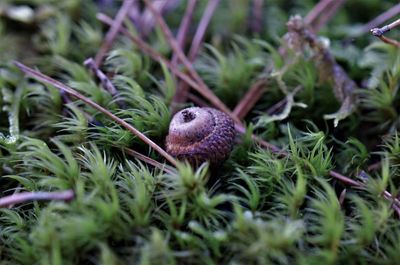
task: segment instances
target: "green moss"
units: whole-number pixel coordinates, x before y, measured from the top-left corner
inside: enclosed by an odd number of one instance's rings
[[[25,78],[13,64],[13,60],[22,61],[67,84],[129,123],[163,147],[172,113],[173,97],[181,81],[173,75],[167,66],[151,59],[125,37],[118,35],[101,68],[111,80],[119,94],[112,96],[82,63],[86,58],[95,56],[107,31],[96,19],[97,11],[115,15],[122,1],[110,1],[100,7],[100,1],[5,0],[0,5],[0,197],[23,191],[54,191],[73,189],[76,198],[69,202],[52,201],[28,202],[0,210],[0,265],[21,264],[259,264],[397,264],[400,259],[400,222],[392,201],[384,198],[385,190],[397,196],[399,183],[400,140],[398,136],[399,120],[399,50],[371,38],[368,33],[358,36],[360,26],[397,3],[397,1],[348,1],[321,34],[332,43],[329,49],[348,74],[359,84],[357,109],[336,127],[323,116],[337,111],[341,104],[335,97],[332,84],[321,79],[311,51],[305,50],[301,55],[288,51],[285,57],[280,49],[289,16],[298,13],[305,16],[317,1],[264,1],[261,32],[252,32],[250,25],[252,0],[221,1],[205,36],[206,44],[193,64],[205,82],[223,102],[233,109],[258,79],[266,78],[266,91],[246,117],[246,133],[239,136],[229,159],[219,167],[203,165],[196,170],[183,162],[165,172],[129,156],[122,149],[131,148],[162,163],[163,159],[135,136],[83,102],[67,96],[54,87]],[[146,37],[149,44],[169,59],[172,53],[158,27]],[[180,1],[175,9],[165,16],[175,34],[188,1]],[[287,157],[262,148],[251,138],[252,133],[280,147]],[[342,173],[364,186],[355,188],[332,177],[331,169]],[[188,34],[193,34],[206,2],[200,1]],[[21,18],[7,11],[21,6],[31,11]],[[285,98],[288,103],[267,114],[272,105]],[[357,35],[357,41],[342,42]],[[374,172],[368,165],[379,163]]]

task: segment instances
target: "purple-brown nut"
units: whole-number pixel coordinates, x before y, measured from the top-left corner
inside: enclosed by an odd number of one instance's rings
[[[190,107],[180,111],[174,115],[170,124],[169,133],[166,139],[166,149],[168,153],[180,160],[186,160],[193,165],[199,165],[207,160],[214,165],[219,164],[228,158],[233,146],[235,135],[234,121],[226,114],[213,108]]]

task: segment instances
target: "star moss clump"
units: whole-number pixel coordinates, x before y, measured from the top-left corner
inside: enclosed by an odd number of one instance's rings
[[[220,1],[207,28],[203,46],[191,64],[204,82],[219,99],[232,110],[239,105],[256,82],[264,82],[260,97],[243,115],[246,126],[228,160],[218,167],[209,167],[206,163],[195,169],[183,162],[173,166],[137,137],[104,114],[51,85],[28,78],[15,66],[14,61],[21,61],[66,84],[133,126],[163,148],[171,117],[177,108],[210,103],[197,91],[191,89],[182,104],[177,104],[175,95],[184,85],[169,65],[152,58],[124,34],[118,34],[99,67],[116,91],[108,91],[99,76],[83,64],[85,59],[96,56],[106,38],[107,27],[95,17],[99,11],[114,17],[124,1],[102,1],[4,0],[0,7],[0,197],[36,191],[54,192],[73,190],[73,200],[28,201],[6,204],[0,199],[0,231],[0,265],[23,264],[101,264],[106,265],[131,264],[398,264],[400,257],[400,203],[397,199],[400,183],[399,89],[400,75],[400,53],[398,48],[374,39],[361,26],[398,3],[393,0],[347,1],[328,24],[317,33],[318,47],[302,43],[300,49],[291,49],[284,36],[288,31],[286,24],[295,13],[305,17],[318,1]],[[137,21],[140,17],[132,11],[125,20],[124,27],[135,36],[140,36],[154,49],[167,58],[176,57],[157,22],[149,20]],[[351,96],[355,98],[345,116],[335,116],[343,106],[333,83],[322,76],[325,60],[318,57],[321,50],[330,54],[329,65],[342,68],[341,76],[356,84]],[[178,32],[188,1],[167,1],[163,15],[173,34]],[[199,0],[183,45],[187,52],[207,2]],[[259,139],[280,147],[279,152],[264,147]],[[173,59],[174,65],[186,72],[179,60]],[[338,125],[325,118],[338,118]],[[138,10],[144,9],[146,4],[139,2]]]

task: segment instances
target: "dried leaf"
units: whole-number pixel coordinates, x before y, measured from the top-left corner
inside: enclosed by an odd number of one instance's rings
[[[312,32],[308,25],[306,25],[301,17],[297,15],[291,18],[287,24],[288,32],[284,37],[285,42],[288,48],[296,52],[297,55],[304,56],[306,51],[310,50],[312,54],[312,59],[319,70],[319,75],[321,80],[330,82],[333,86],[335,96],[337,99],[342,104],[339,110],[335,113],[323,116],[326,119],[334,119],[334,125],[337,126],[340,120],[344,119],[352,113],[355,108],[356,102],[356,96],[355,92],[357,88],[356,84],[336,61],[328,49],[326,44]]]

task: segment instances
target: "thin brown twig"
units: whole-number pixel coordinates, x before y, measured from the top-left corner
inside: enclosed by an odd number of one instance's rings
[[[335,0],[327,10],[321,16],[314,24],[313,28],[314,32],[319,32],[319,31],[323,26],[327,24],[330,19],[336,14],[339,9],[344,3],[346,1],[342,0]]]
[[[358,187],[356,188],[361,188],[365,187],[365,183],[355,181],[349,178],[334,171],[330,171],[329,175],[348,185]],[[400,201],[392,195],[392,194],[385,190],[382,195],[385,199],[392,202],[391,206],[392,208],[397,214],[400,218]]]
[[[337,0],[320,0],[306,16],[304,19],[305,22],[312,27],[316,22],[319,16],[320,17],[330,5],[336,1]]]
[[[247,92],[242,99],[236,106],[233,112],[239,119],[243,119],[245,117],[258,101],[264,93],[266,88],[266,79],[261,79],[263,80],[259,80],[251,86],[251,87]]]
[[[336,13],[339,8],[344,4],[345,0],[320,0],[314,7],[307,15],[304,19],[305,23],[309,25],[313,32],[318,32]]]
[[[145,38],[150,34],[153,29],[155,25],[155,22],[154,17],[150,11],[149,12],[148,8],[144,8],[144,10],[141,16],[140,26],[139,30],[140,30],[142,35],[141,36]],[[181,1],[182,0],[152,0],[153,6],[157,9],[160,14],[166,13],[178,6]]]
[[[110,95],[115,96],[116,96],[118,92],[117,91],[115,87],[109,79],[97,66],[93,58],[89,57],[91,58],[86,59],[83,64],[91,71],[97,76],[101,83],[102,87],[110,93]]]
[[[159,169],[167,173],[172,174],[174,173],[174,170],[167,165],[161,163],[134,150],[129,148],[123,148],[123,151],[132,156],[133,156],[138,159]]]
[[[209,1],[204,11],[201,19],[200,20],[198,27],[194,36],[192,42],[188,55],[189,61],[192,61],[196,58],[205,35],[205,33],[216,9],[218,7],[220,0],[209,0]]]
[[[27,75],[39,81],[52,85],[57,88],[81,100],[90,106],[94,108],[107,116],[128,130],[144,142],[150,146],[173,165],[176,166],[177,163],[175,159],[159,146],[142,133],[135,128],[131,125],[122,119],[118,117],[103,107],[99,105],[90,99],[64,84],[52,78],[30,68],[19,62],[15,62],[16,66],[21,70]]]
[[[396,211],[397,214],[400,218],[400,207],[396,205],[392,204],[392,208]]]
[[[138,27],[140,27],[141,15],[142,15],[139,6],[139,1],[135,1],[128,12],[127,16],[128,16],[131,21]]]
[[[400,4],[398,4],[394,6],[381,14],[369,22],[364,25],[360,31],[360,34],[366,33],[370,31],[372,29],[377,27],[386,21],[399,14],[400,12]]]
[[[261,80],[256,83],[250,89],[245,95],[242,100],[238,103],[233,112],[242,120],[247,114],[254,106],[255,104],[261,97],[265,91],[265,85],[266,80]],[[285,105],[287,101],[287,97],[283,98],[283,99],[276,103],[265,112],[270,115],[276,112],[280,108]],[[297,94],[302,88],[302,86],[297,86],[293,91],[293,96]]]
[[[142,33],[144,38],[145,37],[151,32],[151,31],[154,27],[154,16],[153,16],[148,8],[144,8],[142,15],[140,19],[140,30]],[[162,12],[165,6],[168,2],[168,1],[163,0],[165,1],[153,1],[154,8],[155,8],[160,12]]]
[[[146,38],[152,30],[153,29],[155,24],[154,19],[154,17],[148,8],[144,8],[144,9],[141,16],[140,22],[140,26],[139,30],[141,31],[142,35],[142,37]],[[153,1],[154,8],[156,8],[161,13],[168,2],[169,1],[163,0],[157,0]]]
[[[262,27],[263,10],[264,0],[253,0],[252,12],[252,16],[250,22],[250,26],[253,32],[260,33],[261,33]]]
[[[100,66],[105,55],[108,52],[112,45],[119,31],[120,26],[121,27],[124,20],[135,0],[124,0],[124,1],[115,18],[113,21],[111,26],[105,37],[104,41],[102,44],[95,57],[95,62],[98,67]]]
[[[199,25],[193,38],[191,46],[188,55],[188,61],[193,62],[197,56],[207,28],[216,9],[219,3],[219,0],[210,0],[207,5],[200,20]],[[189,91],[189,86],[185,83],[180,83],[174,96],[173,101],[173,110],[175,113],[178,103],[185,103],[187,99]],[[175,52],[173,56],[178,56]]]
[[[392,196],[393,195],[388,192],[389,191],[384,191],[383,195],[385,199],[390,200],[388,201],[392,201],[392,205],[391,205],[394,210],[395,210],[399,217],[400,217],[400,201],[396,198]]]
[[[69,201],[73,199],[75,195],[74,194],[73,190],[64,190],[66,191],[48,192],[26,192],[16,193],[9,196],[7,196],[0,198],[0,208],[8,207],[11,205],[22,203],[29,201],[53,200]]]
[[[400,47],[400,42],[396,40],[386,37],[383,35],[394,28],[398,27],[400,24],[400,19],[397,20],[383,27],[379,28],[374,28],[370,30],[372,34],[376,37],[377,37],[384,42],[392,45],[396,47]]]
[[[400,42],[396,40],[386,37],[382,35],[378,36],[377,34],[376,37],[377,37],[382,41],[385,43],[390,44],[396,47],[400,47]]]
[[[339,173],[334,171],[330,171],[329,174],[331,176],[345,184],[359,188],[361,188],[365,187],[365,184],[361,182],[351,179]],[[384,198],[392,202],[392,208],[395,210],[399,217],[400,217],[400,201],[392,195],[392,194],[385,190],[382,195]]]
[[[378,36],[382,35],[391,30],[399,26],[400,24],[400,19],[397,19],[397,20],[381,28],[377,28],[371,29],[372,34],[376,36]]]
[[[122,109],[126,107],[126,105],[123,100],[119,97],[119,93],[109,78],[98,68],[93,59],[94,58],[89,58],[84,61],[84,65],[90,69],[97,77],[100,81],[101,85],[105,90],[109,92],[110,95],[114,98],[117,105]]]
[[[392,194],[385,190],[383,193],[383,195],[386,199],[393,200],[393,203],[400,208],[400,201],[392,195]]]
[[[193,14],[195,6],[197,5],[197,0],[189,0],[188,4],[179,29],[177,36],[177,41],[179,45],[183,50],[185,46],[185,44],[186,38],[188,33],[190,22],[192,19]],[[187,92],[189,87],[186,82],[178,82],[177,87],[171,103],[171,111],[173,114],[177,112],[180,107],[178,103],[182,103],[186,102],[186,98],[178,96],[180,94],[181,88],[182,87],[186,87]],[[178,63],[178,58],[176,53],[173,53],[172,58],[171,60],[172,64],[177,65]]]
[[[361,187],[365,184],[362,183],[349,178],[335,171],[331,170],[329,173],[330,176],[335,178],[348,185],[357,187]]]
[[[189,0],[183,17],[179,28],[178,33],[176,38],[179,46],[184,49],[184,45],[189,29],[190,23],[192,19],[194,11],[195,8],[197,4],[197,0]],[[172,56],[171,62],[175,65],[178,61],[178,58],[175,52]]]

